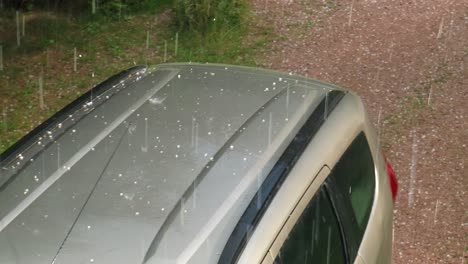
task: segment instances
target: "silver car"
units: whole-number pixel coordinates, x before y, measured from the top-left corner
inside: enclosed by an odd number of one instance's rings
[[[168,64],[152,67],[136,67],[121,73],[102,83],[55,115],[0,156],[0,263],[5,264],[154,263],[285,263],[391,263],[393,201],[397,188],[395,176],[383,157],[376,134],[358,96],[332,85],[288,74],[235,66],[191,64]]]

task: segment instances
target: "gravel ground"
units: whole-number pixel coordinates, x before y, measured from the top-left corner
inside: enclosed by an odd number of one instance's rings
[[[416,1],[400,0],[322,0],[252,0],[255,12],[262,22],[273,27],[280,40],[271,43],[265,54],[260,54],[262,67],[292,72],[337,84],[359,93],[363,98],[373,119],[381,134],[383,147],[399,178],[400,187],[395,209],[393,263],[468,263],[468,173],[465,167],[468,163],[468,0],[420,0]]]

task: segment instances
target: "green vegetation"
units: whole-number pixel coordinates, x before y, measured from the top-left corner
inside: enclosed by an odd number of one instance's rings
[[[207,62],[248,65],[254,66],[266,43],[272,39],[272,32],[265,26],[259,26],[244,1],[228,0],[211,1],[153,0],[109,0],[100,2],[94,15],[91,11],[90,1],[82,5],[77,2],[72,12],[58,8],[51,11],[37,1],[26,12],[20,13],[20,20],[25,19],[25,35],[21,37],[21,45],[17,46],[16,15],[14,10],[0,10],[0,43],[3,47],[3,69],[0,74],[0,154],[29,131],[89,89],[116,73],[132,66],[140,64],[158,64],[164,62],[164,43],[167,43],[166,62]],[[44,109],[40,108],[39,77],[43,78]],[[77,52],[75,72],[74,68],[74,48]]]
[[[209,31],[213,32],[228,27],[237,26],[241,25],[246,9],[246,3],[242,0],[175,0],[174,9],[176,18],[175,22],[179,29],[185,31],[195,31],[205,33]]]

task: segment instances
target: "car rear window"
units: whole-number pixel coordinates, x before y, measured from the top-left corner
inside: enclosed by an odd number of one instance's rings
[[[336,205],[339,217],[343,223],[345,234],[348,242],[349,252],[352,260],[356,255],[368,222],[373,203],[375,184],[375,175],[374,164],[371,152],[365,135],[362,131],[353,141],[332,170],[331,174],[327,180],[327,184],[331,189],[332,200]]]

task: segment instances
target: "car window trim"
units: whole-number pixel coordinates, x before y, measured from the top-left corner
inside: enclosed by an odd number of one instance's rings
[[[321,170],[317,174],[304,192],[278,233],[266,254],[263,260],[262,264],[270,264],[274,263],[277,256],[282,246],[286,240],[289,234],[292,230],[301,216],[313,199],[316,194],[319,193],[323,185],[320,185],[318,189],[314,191],[313,183],[316,178],[322,179],[327,177],[331,172],[328,166],[323,166]]]
[[[342,241],[345,258],[346,263],[348,264],[352,263],[352,260],[350,259],[349,248],[348,242],[346,238],[346,234],[344,229],[344,225],[343,221],[338,212],[336,204],[334,200],[331,195],[333,188],[330,188],[330,184],[334,184],[326,181],[325,180],[324,185],[323,184],[328,199],[332,207],[332,210],[337,220]],[[333,174],[333,170],[332,170],[329,175]]]
[[[309,117],[283,153],[270,172],[249,204],[230,236],[222,252],[218,262],[219,264],[234,263],[237,261],[254,230],[273,198],[289,173],[311,140],[336,106],[347,92],[340,90],[332,90],[326,94],[319,104]]]
[[[348,231],[354,228],[353,222],[349,221],[344,221],[341,219],[353,219],[353,221],[357,221],[351,207],[350,200],[344,201],[337,196],[340,191],[337,185],[334,175],[336,172],[336,164],[335,164],[325,182],[327,186],[329,196],[332,204],[335,208],[335,212],[339,221],[341,225],[342,230],[342,234],[344,237],[344,242],[346,246],[347,255],[350,262],[354,261],[358,256],[359,248],[362,242],[363,237],[361,237],[359,241],[351,241],[353,235]],[[368,139],[366,133],[362,130],[357,132],[355,136],[352,139],[348,146],[338,159],[337,163],[342,159],[351,146],[359,136],[363,135],[366,143],[368,146],[373,165],[375,170],[375,164],[372,155]],[[352,254],[351,251],[353,246],[357,247],[356,248],[356,255]],[[374,201],[375,193],[375,185],[374,187],[372,201]],[[374,176],[374,186],[375,184],[375,174]],[[372,211],[372,205],[370,211]],[[351,258],[355,258],[352,261]]]
[[[300,217],[307,207],[312,201],[315,195],[323,190],[325,194],[325,197],[328,201],[332,208],[331,209],[334,216],[337,221],[339,229],[342,246],[343,254],[345,258],[345,264],[352,264],[347,250],[347,246],[342,227],[342,223],[338,216],[336,209],[331,198],[327,184],[324,182],[319,188],[312,196],[311,198],[296,218],[292,224],[292,228],[294,227]],[[275,260],[279,253],[279,247],[276,253],[270,255],[272,259],[272,263],[268,262],[268,264],[287,264],[289,263],[277,262]],[[280,240],[282,246],[287,237],[288,236],[286,236]],[[330,171],[329,175],[332,173]],[[266,263],[261,263],[264,264]]]

